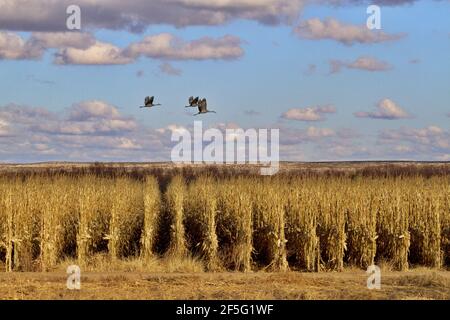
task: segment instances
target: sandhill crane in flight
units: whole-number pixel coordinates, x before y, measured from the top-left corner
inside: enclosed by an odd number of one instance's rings
[[[198,102],[198,106],[199,112],[193,116],[195,116],[200,114],[209,113],[217,113],[214,111],[209,111],[207,108],[207,100],[204,98]]]
[[[196,97],[195,100],[193,96],[191,96],[188,101],[189,101],[189,105],[184,107],[197,107],[199,102],[199,97]]]
[[[153,104],[154,100],[154,96],[150,97],[148,95],[145,99],[144,106],[140,106],[140,108],[150,108],[156,106],[161,106],[161,104]]]

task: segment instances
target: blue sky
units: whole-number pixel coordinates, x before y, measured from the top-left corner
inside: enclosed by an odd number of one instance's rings
[[[293,8],[284,10],[285,0],[265,0],[267,6],[263,7],[250,0],[215,1],[177,0],[170,9],[158,0],[148,6],[159,15],[146,19],[147,2],[135,0],[121,6],[114,1],[80,1],[82,28],[80,32],[94,40],[115,47],[118,53],[112,57],[95,52],[95,62],[85,63],[93,55],[92,46],[69,38],[74,34],[52,23],[57,8],[50,7],[47,0],[29,1],[29,6],[40,6],[49,15],[37,18],[30,15],[34,12],[0,0],[0,12],[17,12],[17,21],[9,22],[0,14],[0,162],[29,162],[54,160],[77,161],[146,161],[169,160],[171,146],[170,135],[175,127],[192,128],[194,118],[183,107],[191,95],[206,97],[210,108],[219,113],[201,116],[205,127],[228,128],[280,128],[281,160],[315,161],[338,160],[433,160],[450,161],[450,7],[450,1],[409,1],[397,6],[398,1],[385,1],[381,8],[381,30],[370,31],[365,27],[367,2],[323,1],[320,5],[312,1],[291,1]],[[178,47],[175,40],[161,53],[156,42],[146,43],[142,39],[161,34],[169,34],[187,45]],[[153,95],[165,106],[151,110],[138,109],[146,95]],[[189,19],[190,5],[194,10],[215,15],[213,20]],[[129,32],[130,22],[123,16],[128,10],[143,28],[138,32]],[[96,2],[108,12],[107,17],[97,16],[90,4]],[[320,113],[322,106],[331,106],[334,112]],[[133,55],[126,51],[134,44],[140,44]],[[55,55],[64,56],[63,63],[55,64]],[[56,44],[50,42],[51,35],[61,35]],[[332,60],[339,68],[332,73]],[[73,111],[82,112],[83,116],[75,117]],[[163,23],[154,24],[155,18]],[[181,58],[176,55],[184,51]]]

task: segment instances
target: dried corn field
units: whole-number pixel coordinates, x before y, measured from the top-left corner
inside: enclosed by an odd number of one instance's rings
[[[234,270],[239,271],[262,270],[340,271],[349,266],[365,269],[373,263],[388,263],[396,270],[404,270],[414,266],[425,266],[433,268],[448,268],[450,264],[450,183],[449,176],[417,177],[266,177],[246,176],[219,178],[203,175],[188,179],[179,174],[163,181],[149,174],[143,178],[56,175],[52,176],[37,175],[28,177],[0,177],[0,263],[5,271],[50,271],[67,259],[77,260],[80,266],[90,265],[94,257],[100,254],[108,256],[111,261],[133,259],[144,261],[161,257],[195,257],[201,260],[206,271]]]

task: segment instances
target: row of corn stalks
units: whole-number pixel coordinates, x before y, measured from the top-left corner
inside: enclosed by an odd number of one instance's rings
[[[0,179],[0,260],[7,271],[51,270],[68,257],[78,259],[80,265],[88,265],[97,253],[106,253],[113,259],[136,258],[146,260],[161,256],[184,257],[191,255],[201,258],[207,271],[228,270],[248,271],[258,269],[281,271],[291,269],[311,271],[341,270],[347,265],[364,268],[381,261],[389,263],[397,270],[407,270],[411,264],[439,268],[450,265],[450,185],[448,177],[418,178],[259,178],[239,177],[219,180],[206,176],[201,176],[187,184],[183,177],[177,176],[162,190],[156,178],[149,175],[143,182],[128,178],[103,178],[92,176],[75,177],[61,176],[57,177],[31,177],[27,179]]]

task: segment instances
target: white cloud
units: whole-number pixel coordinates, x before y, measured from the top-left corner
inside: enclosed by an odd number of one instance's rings
[[[62,119],[58,114],[50,112],[44,108],[38,108],[11,104],[0,108],[0,119],[4,125],[10,124],[14,131],[19,133],[25,130],[31,130],[33,133],[38,132],[57,135],[59,134],[72,135],[90,135],[94,134],[105,135],[132,131],[136,129],[138,125],[134,119],[130,117],[125,117],[118,112],[117,108],[102,101],[93,100],[75,104],[68,110],[66,115]]]
[[[38,46],[34,45],[28,41],[26,41],[20,36],[14,33],[8,32],[4,32],[0,31],[0,60],[4,59],[11,60],[37,59],[41,58],[43,53],[43,49]]]
[[[74,32],[36,32],[31,35],[30,42],[36,45],[41,45],[44,49],[51,48],[66,48],[87,49],[92,46],[96,44],[95,38],[92,34],[88,33]]]
[[[297,161],[301,160],[310,161],[328,161],[358,159],[368,159],[372,154],[372,148],[369,146],[370,142],[366,139],[362,140],[363,136],[349,128],[340,128],[336,129],[328,128],[322,128],[311,126],[305,129],[281,128],[280,133],[280,146],[281,158],[286,161],[290,160]]]
[[[389,99],[383,99],[378,103],[377,107],[377,111],[371,112],[357,112],[353,114],[358,118],[362,118],[383,119],[388,120],[405,119],[413,117],[393,101]]]
[[[9,123],[5,120],[0,118],[0,136],[5,136],[9,135]]]
[[[126,138],[120,138],[120,142],[117,147],[121,149],[126,149],[131,150],[142,149],[142,146],[132,139]]]
[[[361,69],[369,71],[383,71],[388,70],[392,68],[387,62],[381,61],[371,57],[360,57],[356,60],[348,64],[347,65],[348,68],[359,69]]]
[[[90,161],[94,160],[105,161],[119,160],[138,161],[156,161],[169,160],[171,143],[170,136],[170,129],[160,132],[144,126],[131,117],[120,114],[117,108],[102,101],[93,100],[75,104],[63,113],[52,112],[45,109],[15,105],[0,107],[0,160],[23,161],[69,160],[78,161]]]
[[[375,58],[366,56],[362,56],[351,62],[347,62],[338,60],[330,60],[330,73],[336,73],[340,72],[342,68],[355,69],[363,70],[372,72],[381,71],[386,71],[392,69],[392,67],[389,63],[379,60]]]
[[[349,159],[363,157],[367,157],[371,153],[369,148],[365,146],[361,146],[349,144],[333,144],[327,148],[328,159]]]
[[[402,154],[411,153],[413,152],[413,148],[411,146],[403,145],[398,145],[394,147],[395,152],[402,153]]]
[[[82,8],[82,24],[84,28],[95,29],[103,28],[115,30],[130,30],[138,33],[151,25],[169,25],[179,27],[201,25],[221,25],[237,19],[244,19],[270,25],[291,23],[297,19],[301,12],[304,5],[322,3],[335,5],[367,5],[373,3],[383,5],[400,5],[406,3],[413,3],[415,0],[319,0],[224,0],[130,0],[126,1],[114,0],[77,0],[75,4],[73,0],[0,0],[0,29],[19,31],[66,31],[66,9],[69,5],[76,4]]]
[[[7,122],[18,124],[30,124],[43,121],[52,121],[56,119],[55,115],[50,112],[44,108],[36,107],[20,106],[16,104],[9,104],[3,107],[0,107],[0,118],[4,119]]]
[[[351,5],[366,5],[366,6],[375,4],[381,6],[398,6],[413,5],[414,3],[420,1],[418,0],[322,0],[325,2],[334,5],[342,5],[346,6]],[[436,1],[443,1],[441,0],[433,0]]]
[[[334,106],[317,106],[319,107],[297,108],[291,109],[286,112],[282,114],[282,118],[291,120],[304,121],[321,121],[325,119],[323,114],[329,114],[337,112]]]
[[[34,128],[34,130],[50,134],[75,135],[89,135],[93,134],[104,135],[119,133],[128,131],[132,131],[138,127],[133,120],[113,119],[108,120],[104,119],[96,121],[76,122],[71,121],[37,124]]]
[[[160,64],[159,68],[162,73],[172,76],[179,76],[182,74],[182,70],[177,68],[176,68],[169,63],[167,62],[163,62],[165,63]]]
[[[317,18],[313,18],[301,22],[294,30],[295,35],[296,34],[301,38],[313,40],[321,40],[325,39],[337,41],[346,45],[351,45],[358,43],[367,44],[398,40],[404,36],[403,34],[388,34],[382,31],[376,31],[370,30],[364,25],[354,25],[343,23],[333,18],[329,18],[323,21]]]
[[[182,134],[189,130],[184,126],[183,126],[175,124],[171,124],[164,128],[160,128],[156,129],[157,132],[161,134],[164,134],[169,132],[172,134]]]
[[[68,120],[73,121],[83,121],[97,119],[120,119],[120,115],[117,108],[102,101],[96,100],[82,102],[74,105],[73,105],[70,111]]]
[[[67,64],[84,65],[119,65],[132,63],[134,59],[124,56],[122,49],[119,48],[111,44],[97,41],[95,44],[86,49],[66,48],[59,50],[55,58],[55,64],[63,65]]]
[[[313,142],[317,142],[334,137],[337,135],[336,131],[330,128],[320,128],[312,126],[305,129],[300,129],[288,128],[284,127],[280,129],[280,145],[295,145]]]
[[[318,139],[326,137],[331,137],[336,135],[335,131],[332,129],[327,128],[323,128],[309,127],[306,132],[306,137],[313,139]]]
[[[173,144],[170,140],[171,133],[187,130],[192,131],[192,127],[174,124],[157,129],[147,127],[133,118],[122,114],[117,108],[103,101],[93,100],[74,104],[63,113],[58,113],[42,108],[24,107],[16,105],[10,105],[0,108],[0,161],[44,161],[48,160],[83,161],[168,161]],[[450,158],[450,131],[435,125],[422,128],[405,128],[381,131],[376,139],[358,134],[351,129],[310,126],[303,128],[285,127],[273,124],[265,128],[280,128],[280,154],[282,160],[298,160],[315,161],[365,159],[404,159],[441,160]],[[220,129],[223,133],[227,129],[242,128],[238,123],[216,123],[207,127]]]
[[[29,39],[25,40],[20,36],[14,33],[0,32],[0,59],[16,60],[21,59],[41,59],[44,53],[49,49],[56,49],[54,63],[60,65],[122,65],[132,63],[141,56],[167,61],[161,65],[161,71],[171,75],[178,75],[182,72],[168,64],[168,60],[232,60],[240,58],[244,53],[240,38],[228,35],[218,38],[205,37],[195,40],[187,41],[168,33],[147,36],[141,41],[133,43],[123,49],[112,44],[96,40],[92,34],[72,32],[58,32],[54,33],[42,32],[33,33]]]
[[[217,39],[206,37],[189,42],[187,42],[169,33],[162,33],[157,35],[147,36],[142,41],[131,44],[125,51],[125,55],[136,58],[143,55],[151,58],[171,60],[196,60],[217,59],[228,60],[237,59],[245,53],[241,47],[241,40],[233,36],[227,35]]]
[[[384,130],[380,132],[378,139],[380,144],[389,150],[391,146],[395,146],[392,148],[398,153],[409,153],[416,157],[422,157],[428,159],[440,159],[448,157],[450,154],[450,131],[433,125],[423,128],[413,128],[403,127],[399,129],[391,130]]]
[[[44,123],[36,123],[33,128],[36,131],[44,132],[50,134],[75,135],[90,135],[94,134],[101,135],[107,135],[134,131],[138,126],[136,122],[133,118],[123,116],[119,114],[117,108],[102,101],[94,100],[92,101],[87,101],[75,104],[69,109],[68,116],[62,120],[54,121],[48,121]]]
[[[276,24],[293,21],[300,12],[305,0],[169,0],[130,0],[126,1],[112,0],[79,0],[75,3],[82,8],[82,24],[84,28],[104,28],[116,30],[125,29],[138,32],[143,30],[150,25],[166,24],[178,27],[196,25],[216,25],[223,24],[236,19],[246,19],[260,22],[266,24]],[[0,29],[19,31],[59,31],[66,30],[66,9],[68,5],[74,4],[72,0],[0,0]]]
[[[96,44],[95,39],[92,34],[75,32],[57,32],[53,33],[45,32],[38,32],[34,33],[26,40],[16,33],[6,32],[0,32],[0,59],[15,60],[26,60],[41,59],[45,51],[50,48],[71,48],[86,49]]]

